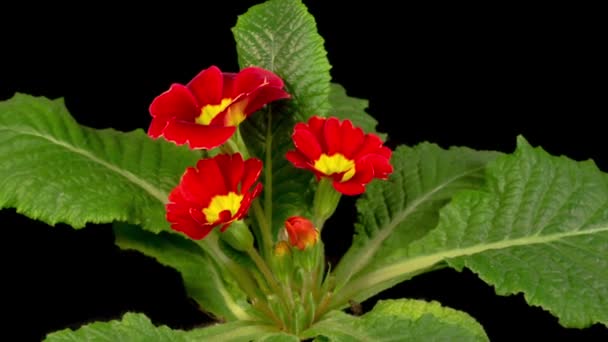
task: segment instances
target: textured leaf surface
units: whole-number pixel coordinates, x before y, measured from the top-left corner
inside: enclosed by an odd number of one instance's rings
[[[376,132],[377,120],[366,112],[368,105],[368,100],[348,96],[344,87],[339,84],[333,83],[331,84],[329,100],[330,98],[331,109],[328,115],[340,118],[341,120],[348,119],[352,121],[354,125],[362,128],[365,133],[373,133],[385,140],[387,135],[383,133]]]
[[[189,331],[173,330],[166,326],[155,326],[144,314],[126,313],[121,320],[106,322],[98,322],[86,325],[76,330],[66,329],[47,335],[45,342],[83,341],[100,342],[104,341],[113,342],[117,341],[150,342],[183,342],[212,340],[217,341],[247,341],[252,340],[273,330],[273,328],[245,321],[234,322],[196,329]]]
[[[375,181],[369,184],[365,193],[356,203],[359,214],[352,246],[339,263],[335,273],[339,284],[343,284],[358,272],[365,274],[407,258],[405,247],[413,241],[423,236],[437,225],[439,209],[446,204],[455,193],[462,190],[480,187],[483,183],[483,170],[486,163],[498,154],[494,152],[480,152],[465,148],[453,148],[446,150],[433,144],[423,143],[414,147],[400,146],[394,151],[391,161],[394,167],[394,172],[387,181]],[[356,298],[361,301],[383,289],[389,288],[393,284],[384,284],[382,289],[368,288]]]
[[[251,153],[264,161],[264,208],[272,219],[272,229],[274,236],[278,232],[286,218],[292,215],[307,215],[312,201],[313,179],[311,172],[295,169],[285,158],[285,154],[289,149],[293,149],[291,138],[293,127],[297,121],[305,121],[314,114],[324,115],[329,108],[330,67],[323,44],[323,39],[317,32],[315,20],[299,0],[272,0],[250,8],[246,14],[240,16],[233,31],[236,42],[240,67],[256,65],[273,71],[285,81],[287,91],[293,96],[290,100],[274,103],[265,110],[254,115],[240,125],[240,130]]]
[[[117,320],[108,322],[97,322],[86,325],[76,330],[66,329],[49,334],[44,341],[50,342],[79,341],[106,341],[110,342],[119,341],[169,341],[174,342],[189,341],[184,331],[172,330],[166,326],[155,327],[152,323],[144,314],[126,313],[121,320]]]
[[[160,263],[172,267],[181,273],[187,293],[200,305],[202,310],[212,313],[218,319],[230,321],[240,319],[244,320],[250,318],[246,311],[250,306],[246,301],[245,295],[228,275],[225,270],[219,270],[217,265],[212,260],[196,243],[177,234],[166,233],[154,234],[143,230],[138,227],[124,224],[115,224],[114,229],[116,244],[123,249],[134,249],[154,258]]]
[[[298,0],[271,0],[262,4],[251,7],[246,14],[239,16],[237,23],[233,29],[233,33],[237,44],[237,50],[240,67],[254,65],[273,71],[285,81],[286,88],[292,96],[292,100],[298,109],[295,117],[300,121],[304,121],[314,114],[325,114],[329,107],[328,99],[330,88],[330,66],[324,46],[324,40],[318,33],[314,17],[308,12],[306,7]]]
[[[479,323],[465,313],[450,308],[442,307],[439,303],[403,299],[395,300],[379,301],[371,311],[360,317],[355,317],[339,311],[332,312],[305,333],[305,337],[314,337],[318,335],[323,335],[317,340],[338,342],[371,341],[488,341],[485,332]]]
[[[606,324],[608,320],[608,224],[608,176],[597,169],[592,161],[576,162],[564,157],[553,157],[541,149],[531,147],[523,138],[519,138],[516,153],[499,158],[488,166],[487,175],[488,183],[485,189],[477,191],[466,191],[456,196],[451,203],[442,210],[439,226],[425,237],[411,244],[406,253],[408,257],[390,267],[355,280],[352,287],[368,286],[371,279],[382,281],[382,277],[412,272],[444,260],[457,269],[467,267],[475,272],[485,281],[495,286],[497,293],[504,295],[523,292],[528,303],[543,307],[559,318],[563,326],[582,328],[597,322]]]
[[[78,125],[65,108],[63,101],[17,94],[11,99],[0,103],[0,207],[15,207],[18,212],[52,225],[61,221],[77,228],[83,227],[87,222],[104,223],[117,220],[141,225],[147,229],[156,232],[169,228],[164,216],[164,203],[168,193],[178,182],[186,167],[196,162],[197,154],[161,140],[152,140],[141,130],[125,133],[112,130],[96,130]]]

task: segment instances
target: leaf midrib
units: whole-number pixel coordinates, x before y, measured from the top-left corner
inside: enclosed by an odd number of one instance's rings
[[[422,255],[400,262],[395,263],[376,270],[365,275],[357,279],[341,292],[339,296],[334,303],[341,303],[343,298],[352,298],[359,292],[365,289],[401,276],[415,272],[432,266],[446,259],[473,255],[492,250],[497,250],[511,248],[521,246],[528,246],[538,244],[546,244],[577,236],[608,232],[608,225],[584,230],[577,230],[547,235],[532,235],[509,240],[503,240],[489,243],[473,245],[463,248],[458,248],[441,251],[432,254]]]
[[[366,247],[359,250],[363,253],[358,257],[354,259],[358,261],[349,267],[349,271],[345,279],[340,281],[342,284],[346,283],[351,277],[365,267],[370,261],[385,240],[401,222],[402,222],[421,205],[431,198],[435,194],[459,179],[475,173],[485,168],[485,166],[481,166],[456,175],[439,184],[428,192],[415,200],[401,212],[394,216],[392,220],[385,226],[387,228],[379,229],[379,233],[374,236],[365,246]]]
[[[69,151],[82,156],[94,162],[123,177],[132,183],[136,185],[156,199],[160,201],[163,205],[167,203],[168,195],[151,184],[145,181],[128,171],[120,168],[104,160],[97,157],[93,154],[86,150],[81,149],[57,139],[50,135],[46,135],[35,131],[21,130],[9,127],[4,128],[0,128],[0,131],[11,131],[22,135],[26,135],[46,140]]]

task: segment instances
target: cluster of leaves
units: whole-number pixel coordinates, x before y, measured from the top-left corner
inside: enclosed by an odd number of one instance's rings
[[[340,311],[352,300],[361,301],[419,274],[443,267],[472,270],[503,295],[523,292],[529,304],[540,306],[554,314],[563,326],[582,328],[598,322],[608,326],[608,178],[590,161],[578,163],[565,157],[556,157],[529,145],[523,137],[517,138],[517,150],[512,154],[457,148],[443,149],[431,143],[398,147],[392,157],[395,172],[387,182],[374,181],[357,203],[358,217],[353,244],[332,273],[336,287],[327,314],[297,337],[253,320],[250,305],[236,283],[214,260],[227,258],[225,250],[213,244],[203,246],[171,231],[163,215],[168,192],[176,185],[185,168],[195,164],[200,154],[161,140],[152,140],[141,130],[125,133],[109,130],[94,130],[77,124],[61,101],[18,94],[0,105],[0,208],[16,208],[19,213],[52,224],[63,222],[77,229],[88,223],[115,223],[116,242],[121,248],[137,250],[180,272],[189,295],[204,309],[227,323],[183,332],[155,326],[142,314],[128,313],[119,321],[89,324],[76,331],[67,329],[48,335],[47,341],[78,340],[197,340],[209,338],[226,341],[295,341],[306,338],[337,341],[378,340],[397,335],[407,339],[425,339],[431,334],[438,338],[488,340],[482,327],[466,313],[443,307],[438,303],[404,299],[381,302],[370,312],[357,318]],[[348,118],[368,132],[374,132],[376,121],[365,112],[366,101],[349,97],[340,85],[332,84],[322,38],[318,35],[314,19],[298,0],[272,0],[253,7],[239,18],[234,30],[240,66],[256,65],[270,70],[281,76],[294,100],[253,116],[242,125],[243,137],[254,154],[264,159],[264,205],[272,210],[273,230],[276,234],[287,216],[309,212],[315,183],[308,173],[290,167],[283,154],[291,147],[290,133],[294,124],[316,114]]]

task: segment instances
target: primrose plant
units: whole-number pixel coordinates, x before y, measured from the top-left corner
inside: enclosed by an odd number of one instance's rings
[[[91,129],[77,124],[60,101],[20,94],[0,104],[1,205],[52,225],[62,221],[78,229],[89,223],[114,223],[115,243],[122,248],[137,250],[179,271],[189,295],[218,323],[186,331],[155,325],[141,313],[127,313],[117,321],[92,323],[75,330],[68,329],[48,334],[46,340],[245,341],[352,341],[444,339],[453,340],[488,340],[483,327],[465,313],[423,300],[399,299],[381,301],[370,311],[355,317],[342,310],[417,275],[442,268],[470,269],[502,295],[523,292],[529,304],[543,307],[559,318],[561,325],[580,328],[608,322],[608,179],[591,161],[577,162],[564,157],[554,157],[518,138],[516,152],[508,154],[457,147],[445,149],[430,143],[398,147],[393,151],[384,145],[385,135],[375,131],[376,121],[365,112],[367,101],[350,97],[340,85],[330,83],[330,66],[313,17],[299,0],[271,0],[253,7],[239,18],[233,29],[241,71],[227,73],[208,65],[186,84],[174,83],[150,102],[151,123],[146,133]],[[352,245],[336,265],[328,267],[320,233],[343,196],[357,196],[358,217]],[[70,177],[51,171],[70,169]]]

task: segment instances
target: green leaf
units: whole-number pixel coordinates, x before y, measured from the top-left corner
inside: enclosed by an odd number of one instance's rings
[[[355,275],[368,273],[394,263],[403,261],[408,256],[404,252],[407,245],[423,236],[436,227],[438,220],[438,210],[448,202],[455,193],[464,189],[479,188],[483,183],[483,170],[487,162],[497,156],[496,152],[480,152],[465,148],[453,147],[446,151],[434,144],[423,143],[413,147],[400,146],[395,150],[391,159],[394,170],[388,181],[375,181],[369,184],[364,195],[356,202],[359,214],[353,244],[344,256],[335,270],[336,280],[339,287],[345,284]],[[369,287],[356,294],[355,299],[361,301],[407,278],[400,278],[396,277],[376,288]],[[342,298],[341,306],[346,304],[349,298]]]
[[[270,333],[256,339],[255,338],[255,342],[298,342],[301,340],[297,336],[281,332],[279,333]]]
[[[187,332],[190,341],[215,341],[230,342],[255,341],[266,336],[270,336],[280,334],[275,326],[266,325],[251,321],[236,321],[222,324],[219,324],[201,329],[197,329]]]
[[[172,330],[166,326],[162,326],[156,327],[144,314],[126,313],[119,322],[118,320],[107,322],[97,322],[86,325],[76,330],[66,329],[52,333],[46,336],[44,341],[48,342],[87,341],[106,341],[110,342],[121,341],[139,341],[143,342],[154,341],[173,341],[178,342],[190,340],[184,331]]]
[[[66,329],[49,334],[46,338],[46,342],[83,341],[104,341],[113,342],[117,341],[150,342],[163,342],[167,341],[178,342],[203,341],[209,340],[220,341],[248,341],[267,334],[277,328],[259,324],[254,322],[240,321],[210,326],[189,331],[173,330],[166,326],[155,326],[144,314],[126,313],[120,321],[98,322],[86,325],[77,330]]]
[[[324,40],[318,33],[314,17],[308,12],[306,7],[298,0],[271,0],[252,7],[243,15],[239,16],[236,26],[232,29],[237,45],[239,64],[242,68],[253,65],[273,71],[285,81],[286,89],[292,96],[292,101],[297,109],[296,118],[300,121],[305,121],[314,114],[325,114],[329,108],[328,98],[330,89],[330,66],[324,46]]]
[[[314,18],[299,0],[271,0],[259,5],[251,7],[246,14],[240,16],[233,31],[236,42],[240,67],[255,65],[273,71],[285,81],[286,89],[293,97],[289,100],[271,104],[267,109],[250,117],[240,125],[240,131],[252,155],[259,157],[264,161],[264,210],[269,218],[273,236],[280,230],[286,218],[293,215],[309,216],[314,188],[313,177],[310,172],[296,169],[285,159],[285,153],[292,148],[291,134],[296,121],[305,121],[314,114],[324,115],[329,108],[330,67],[323,44],[323,38],[318,34]]]
[[[437,302],[430,302],[400,299],[394,300],[379,301],[372,311],[360,317],[355,317],[339,311],[333,311],[303,334],[303,337],[311,338],[320,335],[326,338],[318,340],[339,342],[356,341],[485,341],[489,340],[480,324],[466,313],[449,308],[443,307]]]
[[[204,252],[200,246],[193,241],[176,234],[166,233],[154,234],[143,230],[135,226],[124,224],[114,224],[115,242],[120,248],[136,250],[154,258],[160,263],[171,267],[180,272],[187,292],[200,306],[204,310],[214,315],[217,319],[229,321],[250,319],[250,315],[247,312],[250,307],[246,300],[245,294],[241,291],[233,278],[229,277],[226,271],[219,269],[217,264]]]
[[[336,117],[342,120],[347,119],[351,120],[355,126],[362,128],[365,133],[373,133],[379,136],[382,140],[386,140],[387,134],[376,132],[377,120],[365,111],[368,106],[368,100],[356,98],[348,96],[345,89],[340,84],[332,83],[331,85],[329,98],[331,106],[330,116]]]
[[[68,112],[62,99],[52,101],[46,98],[17,94],[11,99],[0,103],[0,203],[0,207],[15,207],[18,212],[53,225],[61,221],[77,228],[83,227],[87,222],[102,223],[122,221],[140,225],[151,231],[157,232],[169,228],[164,216],[164,206],[168,193],[178,182],[186,167],[197,162],[196,153],[161,140],[154,141],[141,130],[125,133],[109,129],[97,130],[78,125]]]
[[[407,257],[392,265],[356,279],[350,284],[353,288],[370,286],[370,281],[375,282],[401,274],[414,273],[444,260],[457,269],[467,267],[475,272],[485,281],[495,286],[497,294],[505,295],[523,292],[528,303],[545,308],[558,317],[561,324],[567,327],[584,328],[596,322],[606,324],[608,320],[608,218],[608,176],[597,169],[592,161],[576,162],[565,157],[553,157],[540,148],[532,148],[523,138],[519,138],[517,152],[496,159],[487,169],[488,185],[482,190],[464,192],[454,197],[453,201],[442,210],[438,227],[425,237],[411,244],[405,253]]]

